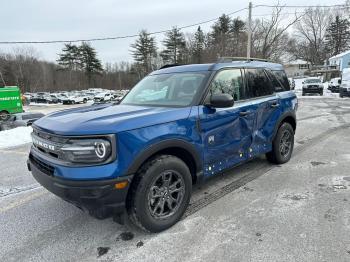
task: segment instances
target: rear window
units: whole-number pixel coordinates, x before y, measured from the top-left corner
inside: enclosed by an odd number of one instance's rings
[[[282,70],[276,70],[272,71],[273,74],[280,84],[278,89],[278,85],[274,85],[275,89],[276,92],[289,91],[290,89],[290,85],[287,77],[284,71]]]

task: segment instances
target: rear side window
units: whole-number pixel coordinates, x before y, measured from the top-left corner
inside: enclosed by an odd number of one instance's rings
[[[283,89],[277,90],[276,88],[276,92],[287,91],[291,90],[290,89],[290,85],[287,77],[285,72],[282,70],[275,70],[271,72],[273,73],[273,74],[281,84],[282,85],[281,88]]]
[[[244,93],[244,99],[246,99],[264,96],[270,95],[274,93],[274,89],[272,84],[270,80],[267,76],[264,69],[246,69],[246,73],[247,85],[246,89]]]

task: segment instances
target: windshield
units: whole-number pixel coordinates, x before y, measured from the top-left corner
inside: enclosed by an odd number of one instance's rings
[[[306,78],[305,83],[321,83],[321,80],[319,79],[307,79]]]
[[[206,78],[211,73],[207,72],[191,72],[189,73],[178,73],[155,75],[147,76],[136,85],[126,96],[122,101],[121,104],[145,105],[158,106],[187,106],[191,104],[203,83],[205,83]]]

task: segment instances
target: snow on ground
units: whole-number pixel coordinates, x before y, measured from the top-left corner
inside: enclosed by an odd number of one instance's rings
[[[17,146],[31,142],[31,137],[32,127],[19,127],[9,130],[5,130],[0,132],[0,149],[8,148]]]

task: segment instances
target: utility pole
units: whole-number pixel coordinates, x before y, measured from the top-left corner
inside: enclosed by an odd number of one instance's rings
[[[252,2],[249,2],[249,6],[248,21],[248,32],[247,49],[247,59],[250,59],[251,55],[251,45],[252,29]]]

